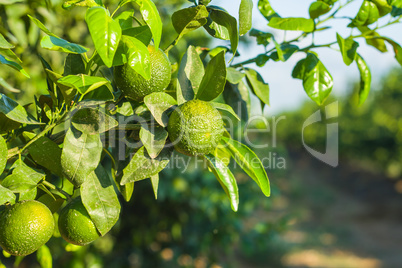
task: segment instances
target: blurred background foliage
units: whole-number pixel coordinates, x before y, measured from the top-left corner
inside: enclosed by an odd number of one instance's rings
[[[137,183],[133,199],[128,203],[122,202],[122,218],[109,234],[86,247],[79,247],[68,244],[56,235],[48,244],[53,257],[53,267],[287,267],[402,267],[402,261],[397,257],[402,249],[402,234],[400,230],[402,201],[402,108],[402,71],[398,69],[390,73],[379,87],[371,92],[369,99],[362,107],[356,107],[355,94],[339,98],[339,117],[334,121],[339,122],[340,136],[340,165],[336,168],[329,167],[310,156],[302,146],[301,131],[303,122],[319,108],[311,101],[297,109],[283,114],[287,118],[277,123],[277,146],[257,150],[260,157],[267,160],[273,195],[266,199],[255,184],[241,171],[235,172],[241,194],[239,212],[232,212],[227,198],[213,175],[202,168],[200,160],[195,159],[187,170],[170,168],[163,171],[160,182],[158,200],[154,199],[151,184],[148,180]],[[27,14],[37,17],[56,34],[65,39],[89,47],[93,47],[84,19],[85,8],[75,8],[69,11],[62,9],[60,0],[36,1],[0,0],[0,33],[17,48],[13,50],[21,59],[31,78],[27,78],[4,65],[0,66],[0,77],[22,92],[11,96],[24,104],[32,103],[34,95],[46,94],[46,82],[39,55],[49,62],[56,72],[61,73],[65,54],[39,48],[40,32],[30,21]],[[176,35],[170,21],[171,13],[189,2],[182,0],[155,0],[163,19],[164,31],[161,48],[167,47]],[[191,33],[174,48],[169,55],[172,63],[177,62],[190,44],[207,47],[211,40],[200,30]],[[324,151],[327,121],[305,128],[305,142],[312,147]],[[0,266],[12,267],[16,260],[20,267],[39,267],[35,253],[22,259],[0,255]],[[272,144],[272,132],[248,133],[248,139],[259,144]],[[277,164],[280,159],[285,159],[285,166],[279,169]],[[105,6],[116,6],[118,1],[111,1]]]

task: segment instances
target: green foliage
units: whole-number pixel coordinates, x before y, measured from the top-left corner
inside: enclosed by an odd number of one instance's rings
[[[302,81],[305,92],[317,105],[323,105],[330,94],[334,82],[329,70],[324,65],[315,50],[321,48],[338,48],[346,66],[356,62],[361,78],[358,103],[363,104],[368,97],[371,84],[371,71],[359,53],[359,37],[382,52],[387,52],[386,43],[391,44],[397,61],[402,65],[402,47],[392,39],[380,35],[377,30],[399,22],[402,8],[400,1],[364,1],[354,18],[348,18],[350,28],[357,28],[361,34],[343,38],[338,33],[335,41],[318,45],[314,42],[303,48],[299,42],[316,32],[328,30],[322,24],[333,19],[336,13],[353,1],[314,1],[309,8],[310,18],[280,16],[267,0],[258,0],[258,8],[270,27],[279,30],[300,32],[299,36],[289,41],[278,41],[268,27],[265,31],[252,29],[253,0],[241,0],[239,11],[239,21],[221,7],[209,5],[211,1],[191,1],[192,5],[183,7],[182,2],[174,2],[174,12],[167,14],[161,2],[149,0],[121,0],[113,11],[109,11],[114,5],[91,0],[81,1],[65,1],[61,10],[56,7],[32,6],[28,4],[11,5],[12,1],[4,5],[0,11],[5,22],[0,35],[0,63],[10,68],[0,83],[7,91],[0,94],[0,169],[1,173],[0,204],[13,203],[26,199],[42,200],[57,213],[65,199],[67,210],[73,197],[82,199],[82,210],[100,235],[105,236],[118,222],[120,215],[119,194],[127,202],[131,199],[138,181],[150,179],[154,198],[169,190],[160,188],[161,173],[173,158],[173,148],[187,155],[202,155],[223,188],[223,192],[235,212],[241,207],[236,172],[231,171],[229,164],[231,157],[256,184],[266,197],[271,194],[270,182],[263,166],[256,153],[245,145],[231,138],[222,127],[221,113],[246,122],[250,114],[252,98],[258,99],[263,107],[270,104],[269,85],[256,70],[244,66],[254,63],[261,67],[270,62],[285,62],[296,53],[306,56],[295,66],[292,76]],[[266,52],[244,62],[232,63],[238,55],[239,36],[247,33],[266,48]],[[183,133],[196,137],[196,143],[207,143],[207,150],[201,152],[181,150],[174,142]],[[205,43],[188,44],[195,31],[220,39],[230,41],[226,47],[207,48]],[[209,111],[189,109],[190,118],[179,118],[178,108],[200,102],[209,107]],[[49,262],[49,249],[45,247],[38,252],[38,261],[45,267]],[[24,101],[31,105],[21,106],[22,100],[11,93],[19,92],[22,88]],[[219,133],[197,132],[215,126]],[[389,15],[390,21],[385,24],[377,19]],[[168,27],[161,21],[167,21],[166,16],[172,20]],[[30,56],[39,54],[38,59]],[[19,5],[26,7],[20,10]]]

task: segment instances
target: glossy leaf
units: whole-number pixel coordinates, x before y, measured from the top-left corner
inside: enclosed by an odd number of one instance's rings
[[[155,119],[161,126],[166,127],[169,119],[167,112],[174,106],[178,104],[177,103],[175,99],[166,93],[162,92],[158,92],[147,95],[144,99],[144,102],[147,107],[152,114]]]
[[[123,35],[133,37],[139,40],[146,46],[148,46],[149,45],[151,40],[152,40],[152,33],[150,29],[147,25],[142,25],[144,26],[132,27],[133,28],[124,29],[122,33]]]
[[[113,59],[119,44],[122,32],[118,21],[114,21],[110,16],[108,11],[102,7],[92,7],[87,10],[85,19],[87,23],[93,42],[98,53],[104,63],[108,67],[112,67]]]
[[[56,84],[59,88],[67,105],[70,105],[70,103],[74,98],[75,96],[77,91],[76,90],[72,85],[67,86],[62,84],[57,81],[63,77],[63,76],[48,69],[45,69],[46,74],[48,78],[52,83]]]
[[[154,42],[154,46],[158,49],[160,44],[162,33],[162,23],[161,18],[157,9],[155,5],[152,0],[141,0],[142,4],[140,7],[140,11],[144,20],[147,24],[151,30]],[[136,3],[140,1],[136,0]]]
[[[41,43],[41,47],[50,50],[58,51],[67,53],[71,53],[78,54],[85,53],[89,50],[88,49],[84,47],[77,44],[71,43],[63,39],[56,37],[47,35],[42,38]]]
[[[14,193],[10,190],[0,185],[0,205],[1,205],[7,202],[12,202],[14,201],[16,197]]]
[[[210,13],[209,18],[207,23],[204,27],[210,35],[216,38],[227,40],[230,40],[231,44],[231,49],[234,56],[238,48],[239,37],[238,32],[237,23],[236,19],[226,12],[222,10],[216,9],[210,9]]]
[[[178,80],[180,84],[180,88],[181,90],[177,96],[179,104],[192,100],[199,89],[202,80],[205,73],[204,66],[194,46],[189,46],[181,61],[180,66],[178,73]]]
[[[0,53],[0,63],[4,64],[16,70],[25,76],[29,78],[30,78],[29,74],[21,67],[21,65],[16,62],[12,61],[9,60],[2,55]]]
[[[269,0],[259,0],[258,3],[258,8],[260,12],[268,21],[273,17],[279,17],[279,15],[275,12],[270,3]]]
[[[356,26],[364,26],[369,25],[377,21],[379,17],[379,11],[377,7],[373,2],[365,0],[362,4],[357,15],[356,16],[353,20],[353,24]]]
[[[374,47],[380,51],[381,52],[387,52],[388,50],[387,48],[384,40],[380,38],[382,36],[381,35],[374,31],[369,28],[370,27],[364,26],[357,27],[361,33],[364,34],[365,39],[367,44]]]
[[[292,76],[299,79],[303,80],[303,85],[304,89],[309,97],[319,105],[322,105],[329,95],[332,90],[333,86],[333,79],[331,75],[316,55],[309,53],[306,58],[298,62],[296,66],[293,71]]]
[[[400,0],[389,0],[387,1],[392,7],[391,15],[394,17],[396,17],[402,15],[402,1]]]
[[[223,95],[225,102],[232,107],[235,112],[243,121],[247,122],[248,118],[248,113],[251,107],[249,90],[243,82],[244,81],[240,81],[239,84],[232,84],[228,82],[226,83],[225,88]]]
[[[84,74],[85,72],[85,67],[86,67],[83,59],[81,55],[77,54],[68,54],[65,61],[64,68],[63,76],[74,75],[80,74]]]
[[[0,34],[0,48],[3,49],[10,49],[15,47],[15,46],[11,44],[6,40],[2,34]]]
[[[387,41],[388,43],[392,45],[395,55],[395,57],[399,64],[402,66],[402,49],[401,45],[400,45],[393,40],[389,38],[381,36],[382,37],[373,37],[373,39],[379,39]]]
[[[358,54],[356,56],[356,63],[358,67],[360,74],[361,79],[360,79],[359,100],[359,105],[363,104],[367,98],[370,91],[371,85],[371,81],[372,75],[371,77],[371,72],[367,64],[362,57]]]
[[[283,30],[297,31],[310,32],[314,31],[314,27],[315,27],[313,19],[299,18],[285,18],[273,17],[269,22],[268,26],[278,29]]]
[[[252,69],[246,69],[246,74],[247,82],[249,86],[258,98],[264,103],[268,105],[269,105],[269,84],[265,83],[263,79],[259,73]]]
[[[206,68],[205,74],[200,84],[199,89],[195,98],[205,101],[210,101],[214,99],[219,96],[222,92],[224,88],[226,80],[226,65],[225,60],[224,53],[223,51],[211,59]]]
[[[124,34],[124,30],[132,28],[134,13],[134,11],[132,10],[127,10],[129,11],[124,11],[119,14],[115,17],[114,16],[114,20],[118,22]]]
[[[238,210],[239,198],[238,188],[236,180],[230,170],[222,161],[211,154],[205,155],[205,159],[206,159],[209,167],[221,185],[230,200],[231,204],[232,210],[236,212]]]
[[[140,130],[139,136],[141,141],[145,147],[147,151],[149,156],[153,159],[157,157],[164,147],[165,144],[168,137],[168,132],[163,128],[164,127],[143,125]]]
[[[234,111],[232,107],[226,104],[215,102],[210,102],[211,105],[216,109],[223,111],[225,111],[233,115],[236,119],[240,121],[240,119]]]
[[[53,33],[49,30],[47,28],[44,24],[37,19],[29,15],[28,16],[31,20],[33,22],[45,33],[50,36],[52,36],[58,38],[58,36]]]
[[[3,137],[0,134],[0,176],[4,170],[6,166],[8,154],[8,148],[6,143]]]
[[[261,31],[256,29],[252,29],[249,33],[250,36],[256,37],[257,43],[257,44],[267,46],[271,41],[273,37],[274,37],[272,33],[264,32]]]
[[[235,68],[229,67],[227,69],[227,75],[226,77],[227,81],[228,81],[233,84],[237,84],[245,77],[245,73],[238,71]]]
[[[150,178],[153,190],[155,197],[155,199],[157,199],[158,193],[159,178],[159,174],[154,174],[156,175],[152,175]]]
[[[60,177],[63,176],[61,164],[61,157],[62,149],[53,141],[46,137],[41,137],[31,145],[28,149],[31,156],[34,161],[38,164],[46,168],[52,172]]]
[[[14,193],[25,193],[30,191],[36,188],[37,184],[32,180],[28,177],[23,175],[22,176],[17,174],[12,174],[8,176],[1,182],[2,186],[10,190]]]
[[[175,29],[177,33],[181,36],[189,32],[199,28],[206,24],[209,13],[204,5],[199,5],[195,7],[191,7],[179,10],[173,13],[172,18],[172,22]]]
[[[231,152],[232,156],[238,164],[258,185],[262,191],[266,196],[270,196],[270,185],[268,177],[264,167],[260,160],[254,152],[249,148],[243,144],[229,138],[223,136],[222,140],[227,149]]]
[[[325,3],[326,2],[316,1],[311,4],[309,8],[309,12],[310,18],[315,19],[327,13],[331,10],[331,6]]]
[[[123,35],[120,42],[118,49],[118,53],[116,55],[114,60],[113,65],[121,65],[127,63],[132,69],[138,73],[143,77],[148,80],[151,78],[150,63],[150,54],[148,49],[146,45],[139,40],[133,37]]]
[[[97,229],[102,236],[106,234],[115,225],[119,218],[121,206],[109,176],[100,164],[94,171],[90,173],[86,181],[81,185],[81,195],[82,201]]]
[[[110,82],[106,79],[102,77],[91,76],[83,74],[79,74],[81,75],[70,75],[63,77],[57,81],[58,83],[71,88],[72,87],[79,91],[82,94],[86,94],[104,85],[110,84]]]
[[[99,110],[91,108],[83,108],[75,112],[71,119],[72,125],[78,130],[86,134],[93,135],[99,133],[103,133],[117,126],[118,122],[110,116]]]
[[[146,151],[144,146],[137,151],[126,168],[123,171],[123,177],[120,184],[124,185],[131,182],[139,181],[144,179],[149,178],[154,175],[159,173],[161,171],[166,167],[169,161],[170,155],[165,148],[155,159],[151,158]]]
[[[280,46],[280,50],[282,54],[282,61],[287,61],[293,54],[299,50],[299,47],[295,45],[289,44],[281,44]],[[278,52],[279,50],[274,52],[268,57],[271,59],[275,61],[277,61],[281,60],[279,57]]]
[[[23,107],[13,100],[5,95],[1,93],[0,94],[0,113],[2,113],[7,117],[12,120],[16,122],[27,124],[41,124],[41,123],[37,121],[29,114],[27,112]]]
[[[242,35],[246,34],[251,28],[252,26],[252,17],[253,1],[251,0],[241,0],[241,2],[239,10],[239,34]]]
[[[91,135],[85,134],[71,127],[67,132],[65,138],[61,158],[61,166],[65,175],[74,185],[79,186],[87,179],[88,175],[96,169],[100,161],[102,150],[102,143],[99,134]]]
[[[341,53],[342,53],[344,63],[349,66],[355,59],[357,53],[357,49],[359,46],[359,44],[351,38],[343,39],[337,32],[337,41],[340,48]]]

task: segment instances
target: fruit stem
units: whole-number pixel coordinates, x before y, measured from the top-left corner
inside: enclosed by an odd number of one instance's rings
[[[66,197],[69,202],[72,200],[71,196],[66,192],[64,191],[60,188],[49,182],[45,180],[44,181],[43,179],[42,184],[53,190],[55,190],[62,194]]]

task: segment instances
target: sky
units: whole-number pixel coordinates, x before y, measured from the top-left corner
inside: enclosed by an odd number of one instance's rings
[[[303,103],[309,99],[303,89],[301,80],[293,79],[291,75],[294,65],[301,59],[305,57],[305,53],[298,53],[294,55],[285,63],[269,61],[264,67],[260,68],[254,64],[247,65],[247,67],[255,68],[270,85],[270,106],[265,108],[265,114],[270,115],[275,115],[287,110],[293,110],[298,108]],[[327,48],[323,48],[314,51],[318,53],[321,60],[332,75],[334,80],[334,87],[331,95],[340,96],[347,94],[351,89],[350,84],[359,81],[360,77],[356,64],[352,63],[350,66],[346,66],[343,62],[340,52]],[[376,89],[380,83],[383,76],[391,69],[400,66],[395,59],[392,47],[388,46],[388,53],[382,53],[372,47],[368,46],[362,38],[360,38],[358,52],[366,61],[371,68],[373,80],[372,85],[372,90]],[[302,17],[309,18],[308,9],[313,0],[271,0],[270,2],[275,11],[283,17]],[[322,26],[333,26],[330,30],[317,34],[315,38],[317,44],[322,44],[336,41],[336,32],[345,38],[350,35],[350,29],[346,27],[349,21],[339,19],[335,21],[330,21]],[[263,31],[273,33],[277,41],[282,41],[284,37],[282,31],[271,28],[267,26],[267,21],[260,13],[257,6],[258,0],[253,0],[254,5],[253,12],[253,28]],[[264,53],[264,47],[256,44],[255,39],[251,39],[251,45],[240,44],[239,51],[241,55],[234,63],[252,58],[259,54]],[[378,31],[381,35],[389,37],[402,44],[402,24],[396,24]],[[223,7],[232,15],[238,18],[238,13],[240,0],[213,0],[211,4],[217,5]],[[340,11],[337,16],[345,16],[354,17],[359,9],[363,0],[357,0],[352,3]],[[299,35],[299,32],[292,32],[288,31],[286,38],[288,40]],[[311,44],[311,39],[306,38],[306,42],[300,43],[301,47]],[[380,25],[386,24],[390,16],[380,19]],[[218,40],[215,45],[225,44],[225,41]],[[347,0],[340,0],[342,4]],[[352,33],[357,35],[357,30]],[[337,48],[336,44],[332,47]]]

